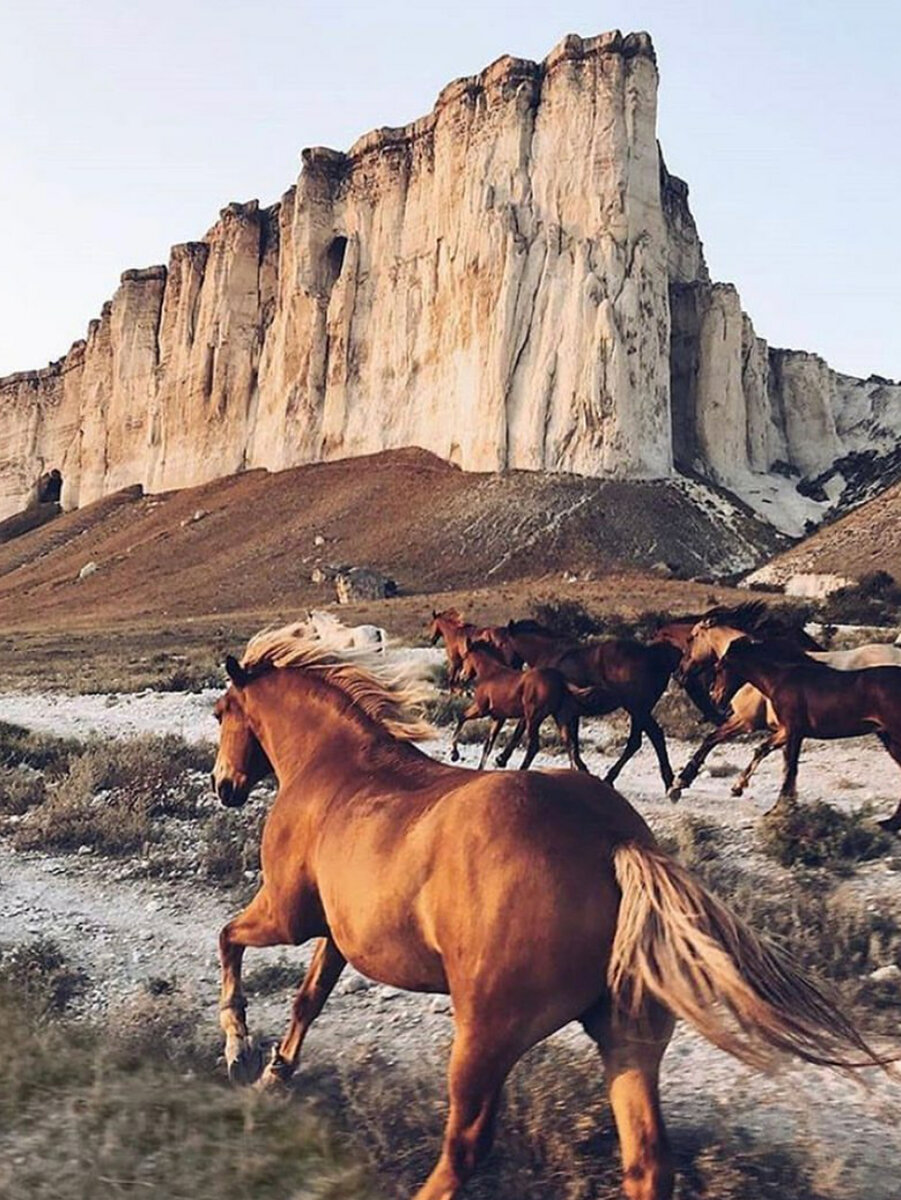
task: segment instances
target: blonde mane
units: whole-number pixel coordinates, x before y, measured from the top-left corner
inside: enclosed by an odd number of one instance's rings
[[[339,654],[311,637],[308,624],[297,622],[279,628],[260,631],[249,640],[241,664],[249,672],[263,668],[295,668],[318,673],[321,678],[345,694],[353,705],[399,741],[415,741],[436,736],[436,729],[422,715],[422,705],[432,694],[432,688],[418,675],[413,667],[386,664],[382,652],[365,649],[348,649]]]

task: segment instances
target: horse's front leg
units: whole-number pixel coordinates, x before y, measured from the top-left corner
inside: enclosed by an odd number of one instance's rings
[[[497,738],[505,723],[505,718],[500,717],[494,719],[491,726],[485,741],[478,766],[479,771],[484,769],[488,758],[495,745]]]
[[[457,743],[463,727],[466,722],[470,720],[479,718],[481,713],[477,705],[474,703],[468,706],[459,717],[452,739],[450,753],[451,761],[456,762],[459,760],[460,756]]]
[[[698,748],[672,783],[667,795],[674,803],[680,798],[682,791],[690,787],[711,751],[718,745],[747,730],[747,723],[733,716],[705,737]]]
[[[230,1080],[234,1083],[252,1083],[257,1079],[263,1067],[259,1048],[249,1036],[246,1021],[246,1000],[241,985],[241,967],[245,948],[249,946],[261,947],[286,943],[286,939],[274,919],[269,897],[264,887],[257,894],[244,911],[225,925],[219,934],[219,952],[221,967],[220,1024],[226,1038],[225,1056]]]
[[[332,940],[326,936],[318,942],[310,967],[294,998],[291,1019],[286,1032],[279,1045],[273,1049],[272,1056],[259,1081],[262,1088],[286,1083],[296,1070],[303,1041],[309,1028],[320,1013],[346,965],[346,960]]]
[[[785,741],[784,734],[775,733],[757,747],[748,765],[741,773],[731,788],[732,795],[741,796],[748,785],[751,777],[763,760],[774,750],[782,747]]]

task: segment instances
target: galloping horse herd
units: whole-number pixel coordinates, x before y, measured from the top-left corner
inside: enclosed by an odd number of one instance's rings
[[[809,635],[755,601],[662,624],[650,643],[614,638],[587,643],[565,637],[532,620],[510,620],[506,626],[480,627],[465,622],[456,608],[433,613],[429,633],[432,642],[445,641],[450,686],[476,679],[474,699],[459,717],[452,744],[452,760],[458,761],[457,742],[464,723],[475,718],[493,718],[479,766],[483,768],[507,719],[519,722],[496,764],[504,767],[525,733],[528,747],[521,766],[527,769],[538,751],[540,727],[548,717],[553,717],[574,769],[587,770],[579,750],[579,717],[603,715],[624,708],[632,721],[624,750],[603,778],[612,785],[647,733],[658,757],[663,782],[673,802],[691,785],[712,748],[741,734],[762,731],[769,733],[731,790],[741,796],[758,764],[774,749],[784,748],[785,769],[779,802],[796,801],[798,760],[804,737],[835,739],[875,733],[893,759],[901,764],[901,649],[892,644],[873,643],[850,650],[826,651]],[[701,714],[715,726],[676,778],[670,764],[664,734],[652,712],[672,677],[680,683]],[[901,831],[901,801],[892,816],[878,823],[888,831]]]
[[[262,885],[250,904],[220,931],[220,1017],[230,1078],[238,1082],[281,1087],[298,1066],[301,1044],[348,962],[373,979],[396,987],[451,995],[455,1028],[448,1078],[450,1105],[441,1155],[414,1200],[453,1200],[490,1148],[500,1093],[509,1071],[529,1048],[575,1019],[600,1049],[623,1160],[624,1191],[631,1200],[670,1200],[675,1176],[657,1089],[660,1061],[678,1017],[687,1020],[709,1041],[758,1068],[786,1055],[838,1068],[888,1067],[898,1055],[873,1048],[827,995],[660,848],[640,814],[610,785],[648,733],[672,796],[688,786],[711,745],[749,727],[770,733],[754,762],[778,745],[787,752],[783,797],[793,797],[798,754],[804,736],[843,737],[875,730],[894,758],[901,749],[901,675],[897,667],[808,657],[814,647],[756,605],[667,625],[648,645],[626,639],[580,644],[526,620],[488,629],[467,626],[456,611],[432,614],[431,636],[445,639],[452,685],[474,678],[475,696],[461,718],[493,717],[483,765],[506,718],[519,720],[506,756],[526,733],[526,763],[534,758],[541,721],[554,717],[575,770],[472,771],[430,757],[413,744],[435,732],[419,713],[425,690],[385,654],[383,638],[370,639],[370,650],[335,651],[305,623],[252,637],[240,662],[228,657],[229,688],[215,705],[221,733],[212,782],[223,804],[240,806],[258,781],[273,771],[280,786],[262,833]],[[310,967],[296,995],[288,1028],[267,1063],[248,1029],[240,969],[246,947],[301,943],[318,939]],[[675,780],[662,731],[651,712],[674,674],[717,729]],[[628,711],[632,726],[625,749],[603,781],[586,772],[577,741],[580,717],[619,709]],[[901,824],[900,807],[885,827]]]

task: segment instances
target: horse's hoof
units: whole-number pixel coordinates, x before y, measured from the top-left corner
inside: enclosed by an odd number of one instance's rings
[[[731,794],[736,797],[740,797],[744,791],[744,786],[738,783],[736,783],[731,786]]]
[[[455,750],[451,750],[450,757],[450,761],[454,762],[458,762],[460,758],[460,755],[458,751],[454,749]]]
[[[270,1058],[254,1086],[260,1092],[275,1096],[287,1094],[289,1088],[289,1083],[295,1068],[280,1056],[277,1046],[273,1046]]]
[[[893,818],[881,820],[876,822],[877,826],[887,832],[901,835],[901,823]]]
[[[263,1068],[262,1051],[258,1043],[250,1037],[232,1039],[230,1036],[227,1040],[225,1054],[229,1081],[235,1086],[248,1086],[254,1084],[260,1077]]]
[[[672,803],[676,803],[680,800],[682,793],[682,785],[677,781],[671,784],[667,792],[667,796]]]

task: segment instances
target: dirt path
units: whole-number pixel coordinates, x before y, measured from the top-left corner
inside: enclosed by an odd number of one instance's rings
[[[55,939],[91,979],[83,1004],[98,1016],[153,976],[173,979],[204,1006],[213,1038],[216,1027],[216,935],[235,906],[226,894],[195,881],[175,882],[135,878],[133,864],[118,865],[87,854],[67,857],[17,853],[0,844],[0,941],[19,943],[43,934]],[[699,1126],[746,1130],[755,1143],[803,1152],[816,1165],[823,1196],[895,1200],[901,1175],[901,1137],[897,1122],[901,1086],[879,1077],[868,1092],[855,1082],[817,1068],[794,1068],[772,1079],[754,1075],[704,1043],[689,1030],[680,1027],[664,1062],[662,1090],[674,1138]],[[447,999],[407,994],[367,982],[349,971],[312,1032],[305,1056],[309,1064],[377,1048],[392,1062],[433,1063],[437,1076],[453,1029]],[[807,795],[821,794],[852,808],[871,797],[887,804],[896,787],[895,770],[878,748],[861,741],[841,747],[813,746],[804,758],[801,783]],[[763,769],[752,797],[740,803],[729,799],[726,779],[702,777],[691,794],[690,810],[728,824],[730,845],[748,845],[752,822],[773,798],[776,773]],[[625,773],[623,789],[658,830],[672,824],[675,810],[661,795],[653,754],[645,749]],[[80,698],[66,698],[59,712],[111,734],[141,730],[145,717],[142,698],[120,697],[113,703],[79,711]],[[194,721],[210,736],[201,714],[205,700],[174,694],[155,698],[152,714],[156,729],[186,733],[185,721]],[[852,885],[877,902],[897,903],[901,877],[879,861],[861,869]],[[290,989],[251,1002],[250,1019],[256,1031],[277,1036],[286,1021]],[[0,715],[49,730],[72,732],[67,724],[54,724],[47,705],[39,706],[41,720],[29,721],[25,701],[15,709],[11,697],[1,697]],[[276,962],[304,965],[308,949],[249,952],[248,979],[252,980],[254,965]],[[574,1026],[556,1035],[590,1057],[594,1051]],[[747,747],[738,747],[723,756],[741,764],[748,755]],[[673,760],[681,763],[687,748],[674,743]],[[840,786],[851,778],[866,781],[863,788]],[[601,754],[591,750],[588,761],[599,767]],[[467,762],[475,759],[477,747],[466,746]],[[444,742],[431,749],[445,755]]]

